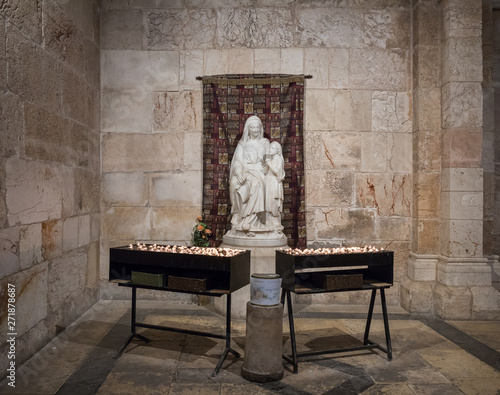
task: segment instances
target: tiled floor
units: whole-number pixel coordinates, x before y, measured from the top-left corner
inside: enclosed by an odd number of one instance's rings
[[[5,380],[0,385],[0,394],[69,394],[74,395],[97,394],[204,394],[376,394],[500,394],[500,322],[443,321],[434,317],[409,315],[400,308],[389,307],[393,360],[389,361],[381,351],[362,351],[313,357],[300,361],[298,374],[294,374],[286,363],[283,380],[262,384],[250,382],[241,377],[241,368],[244,358],[245,336],[245,320],[233,320],[232,345],[243,357],[238,359],[230,354],[216,378],[211,376],[224,347],[224,340],[148,329],[138,330],[153,341],[147,343],[134,339],[119,359],[112,358],[130,333],[130,303],[123,301],[100,301],[62,334],[51,342],[18,370],[15,388],[8,387]],[[299,351],[329,347],[341,344],[358,344],[363,335],[367,308],[339,306],[296,306],[295,323]],[[194,305],[166,304],[162,302],[138,301],[138,320],[153,324],[212,332],[224,333],[225,319],[202,307]],[[370,337],[381,344],[385,342],[381,314],[375,314]],[[290,349],[288,320],[284,319],[284,350]]]

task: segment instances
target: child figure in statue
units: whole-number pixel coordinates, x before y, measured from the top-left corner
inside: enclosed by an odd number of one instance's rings
[[[282,183],[285,177],[284,162],[281,145],[277,142],[272,142],[270,145],[269,153],[266,157],[266,162],[267,170],[265,184],[266,185],[265,190],[266,197],[265,202],[267,218],[267,225],[276,233],[282,233],[281,216],[283,209],[283,185]]]

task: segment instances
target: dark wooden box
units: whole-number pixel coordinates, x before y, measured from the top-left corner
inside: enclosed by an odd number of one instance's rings
[[[195,292],[204,292],[210,289],[208,285],[208,278],[199,278],[183,277],[170,275],[168,278],[168,288],[175,290]]]
[[[159,252],[138,249],[135,247],[123,246],[110,249],[109,281],[116,282],[123,284],[130,283],[132,271],[164,276],[167,281],[163,287],[145,285],[142,287],[159,288],[165,290],[171,289],[168,280],[169,276],[185,277],[199,279],[212,279],[206,282],[205,290],[181,290],[185,292],[200,293],[217,296],[233,292],[248,284],[250,279],[250,251],[246,250],[232,257]]]
[[[136,271],[131,271],[131,283],[135,285],[142,285],[158,287],[162,287],[166,285],[165,278],[164,274],[157,274],[140,272]]]
[[[312,278],[313,285],[318,288],[322,288],[328,291],[344,290],[353,289],[358,289],[362,288],[363,284],[363,276],[361,273],[341,274],[333,274],[317,273],[313,273]]]

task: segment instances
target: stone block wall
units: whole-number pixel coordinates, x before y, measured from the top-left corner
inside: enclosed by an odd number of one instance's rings
[[[483,56],[486,60],[483,88],[483,92],[485,100],[484,112],[485,116],[485,130],[487,138],[484,139],[485,166],[486,166],[484,175],[485,179],[485,225],[484,230],[485,254],[491,258],[493,284],[500,292],[500,264],[497,257],[500,253],[500,228],[498,219],[500,215],[500,181],[498,169],[500,154],[500,147],[498,134],[500,126],[500,5],[499,1],[493,1],[494,5],[493,10],[485,9],[486,19],[486,25],[483,43],[484,52]]]
[[[98,271],[100,224],[100,87],[98,6],[96,1],[38,0],[3,0],[0,10],[0,222],[0,355],[7,355],[6,337],[9,332],[7,325],[8,284],[15,286],[16,361],[17,367],[98,300]],[[9,359],[1,358],[0,369],[4,377]]]
[[[391,304],[399,304],[399,283],[406,274],[406,260],[411,249],[413,180],[412,171],[413,98],[411,91],[411,0],[382,0],[351,2],[307,0],[165,1],[103,0],[101,16],[102,147],[102,219],[101,278],[104,297],[124,297],[118,288],[107,284],[109,247],[138,241],[161,241],[184,244],[190,241],[190,232],[201,212],[202,185],[202,86],[197,76],[230,73],[288,73],[313,75],[306,83],[305,138],[307,233],[309,245],[374,245],[395,250],[395,285],[388,296]],[[323,296],[315,302],[364,302],[367,296],[352,293]]]

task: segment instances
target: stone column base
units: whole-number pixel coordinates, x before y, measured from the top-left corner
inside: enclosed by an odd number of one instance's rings
[[[434,296],[435,314],[444,319],[462,319],[483,320],[500,319],[500,293],[492,285],[492,268],[496,260],[490,265],[491,258],[456,258],[440,257],[437,269],[437,283],[434,289]]]
[[[404,278],[401,285],[400,294],[400,302],[402,307],[410,313],[433,313],[434,309],[434,304],[433,289],[435,284],[436,274],[436,268],[438,260],[438,255],[426,255],[410,253],[408,260],[408,277]]]
[[[400,300],[401,306],[407,311],[411,313],[434,313],[434,297],[433,292],[434,282],[417,282],[405,277],[401,285],[400,294]]]
[[[471,287],[470,289],[472,297],[472,319],[477,320],[500,320],[500,292],[491,286],[489,287]]]
[[[499,269],[497,256],[481,258],[450,258],[441,256],[419,255],[411,253],[408,260],[408,277],[402,280],[400,295],[401,306],[410,313],[433,313],[443,319],[460,319],[493,320],[500,319],[500,293],[492,285],[492,279],[496,278],[495,268]]]
[[[443,319],[472,319],[472,295],[469,287],[465,286],[448,286],[441,284],[436,284],[434,291],[434,304],[435,306],[434,311],[437,316]]]

